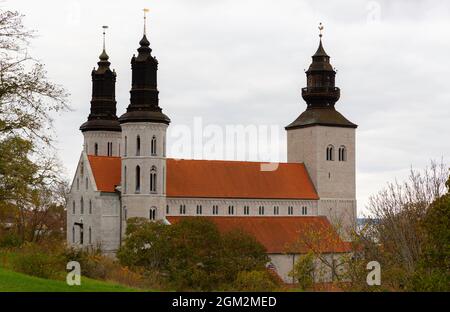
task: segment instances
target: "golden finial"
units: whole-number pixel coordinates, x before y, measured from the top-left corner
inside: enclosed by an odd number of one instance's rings
[[[106,29],[108,29],[108,26],[104,25],[103,27],[102,25],[103,31],[103,50],[105,50],[105,41]]]
[[[320,22],[318,27],[319,31],[319,37],[321,38],[323,36],[322,32],[324,28],[323,24],[321,23],[323,22]]]
[[[148,8],[144,8],[143,10],[144,14],[144,35],[146,35],[146,17],[147,19],[146,15],[149,11],[149,10]]]

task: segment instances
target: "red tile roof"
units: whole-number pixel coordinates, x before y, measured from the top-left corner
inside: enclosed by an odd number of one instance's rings
[[[88,159],[93,173],[97,188],[99,191],[108,192],[115,192],[115,187],[121,184],[121,158],[119,157],[98,156],[88,155]]]
[[[319,199],[317,194],[304,165],[300,163],[287,163],[271,164],[256,162],[230,161],[200,160],[185,160],[167,159],[166,196],[171,197],[229,198],[280,199]],[[98,190],[106,192],[114,192],[115,186],[120,184],[121,168],[120,157],[93,156],[89,155],[89,160],[96,182]],[[266,171],[260,169],[275,169]]]
[[[226,198],[283,199],[319,199],[303,163],[279,163],[273,164],[257,162],[207,160],[185,160],[167,159],[167,189],[166,193],[168,197]]]
[[[222,217],[216,216],[212,217],[204,216],[209,220],[213,221],[221,232],[226,232],[235,229],[240,229],[255,237],[266,249],[268,253],[306,253],[310,250],[319,251],[323,253],[336,253],[349,252],[351,248],[350,244],[342,241],[326,217],[321,216],[289,217]],[[168,216],[167,219],[170,223],[175,223],[189,216]]]

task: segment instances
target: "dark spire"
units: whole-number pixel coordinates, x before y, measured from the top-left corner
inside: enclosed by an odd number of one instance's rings
[[[152,50],[150,47],[150,43],[146,35],[146,10],[144,10],[144,33],[142,38],[139,43],[140,47],[137,49],[138,53],[137,57],[134,54],[131,60],[132,74],[132,87],[130,93],[130,103],[125,114],[120,117],[120,123],[133,122],[152,122],[169,124],[170,120],[166,115],[162,113],[162,109],[159,106],[159,100],[158,96],[159,92],[157,88],[157,76],[158,62],[156,58],[151,55]]]
[[[105,31],[108,26],[103,26],[103,50],[99,57],[98,68],[93,70],[91,74],[92,78],[92,96],[90,113],[86,122],[81,125],[80,129],[82,132],[89,131],[121,131],[120,125],[116,114],[115,89],[116,73],[110,69],[109,57],[106,52],[105,45]]]
[[[312,58],[311,64],[306,72],[307,80],[307,87],[302,89],[302,96],[307,104],[307,109],[292,123],[285,128],[288,129],[304,127],[314,125],[323,125],[349,127],[358,127],[349,121],[337,111],[335,109],[335,103],[340,99],[340,89],[335,86],[335,78],[336,72],[330,63],[330,57],[324,50],[322,42],[322,34],[323,26],[320,22],[319,27],[320,32],[319,37],[319,46]]]

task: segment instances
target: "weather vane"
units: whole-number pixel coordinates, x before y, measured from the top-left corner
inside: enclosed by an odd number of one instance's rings
[[[106,29],[108,29],[108,26],[104,25],[103,27],[102,25],[103,31],[103,50],[105,50],[105,41]]]
[[[149,10],[148,8],[144,8],[143,10],[144,14],[144,35],[146,35],[146,15],[149,11]]]
[[[321,38],[323,36],[322,32],[324,28],[323,24],[321,23],[323,22],[320,22],[318,27],[319,31],[319,37]]]

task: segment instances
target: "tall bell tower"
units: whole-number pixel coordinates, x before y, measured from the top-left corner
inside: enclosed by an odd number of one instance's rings
[[[123,216],[123,223],[129,217],[143,217],[152,220],[164,219],[165,215],[166,200],[165,196],[166,190],[166,130],[171,120],[163,113],[159,105],[157,82],[158,61],[151,53],[150,43],[146,34],[146,10],[144,10],[144,34],[139,43],[138,55],[131,58],[132,78],[132,84],[130,94],[130,103],[125,114],[118,118],[122,129],[122,141],[124,146],[122,156],[122,180],[121,187]]]
[[[116,75],[115,71],[110,69],[109,57],[105,48],[105,31],[108,27],[103,25],[103,50],[99,57],[98,68],[91,71],[92,83],[92,95],[90,113],[86,122],[82,124],[80,128],[84,137],[84,150],[88,155],[107,156],[119,156],[121,147],[120,145],[121,137],[121,129],[116,112],[115,87],[116,79]]]
[[[306,166],[320,198],[318,213],[326,216],[334,223],[340,223],[344,227],[354,226],[356,215],[355,158],[355,130],[358,126],[351,122],[335,109],[335,105],[340,96],[340,89],[335,86],[335,80],[336,72],[330,63],[330,56],[325,52],[322,42],[322,33],[323,27],[320,23],[319,47],[312,57],[312,63],[306,72],[307,86],[301,90],[303,98],[307,106],[305,111],[301,113],[299,117],[285,128],[287,132],[287,148],[288,162],[303,162]]]

